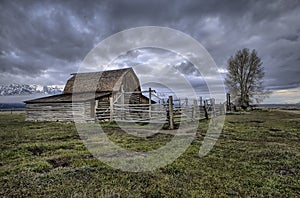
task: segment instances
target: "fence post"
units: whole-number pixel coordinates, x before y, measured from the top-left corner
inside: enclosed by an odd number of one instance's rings
[[[207,105],[207,101],[205,100],[203,101],[204,103],[203,109],[204,107],[205,118],[208,119]]]
[[[215,101],[215,98],[212,98],[211,101],[211,105],[213,113],[211,114],[214,116],[216,116]]]
[[[125,97],[124,88],[123,90],[123,85],[121,85],[121,119],[123,120],[125,116],[123,115],[125,114],[124,109]]]
[[[200,105],[201,106],[202,106],[203,100],[201,95],[199,99]]]
[[[93,105],[91,105],[91,109],[92,107],[93,109],[90,110],[93,111],[92,116],[96,122],[97,118],[97,110],[99,102],[98,104],[98,102],[100,101],[96,100],[93,102],[91,103],[93,104],[94,102],[94,108]]]
[[[197,100],[193,100],[193,113],[192,118],[196,118],[197,108]]]
[[[172,96],[169,96],[168,102],[170,103],[168,104],[169,110],[169,129],[172,129],[170,130],[174,129],[174,121],[173,106],[173,101]]]
[[[113,122],[113,97],[110,97],[110,122]]]
[[[152,99],[152,95],[151,97],[152,91],[150,87],[149,90],[149,119],[151,119],[151,107],[152,101],[151,103]]]
[[[228,92],[226,95],[226,111],[231,111],[231,106],[230,95]]]

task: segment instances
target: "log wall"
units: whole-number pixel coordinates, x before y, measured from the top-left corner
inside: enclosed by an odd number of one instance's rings
[[[73,113],[76,117],[85,121],[90,121],[94,120],[91,113],[92,111],[91,106],[91,102],[87,101],[89,102],[67,103],[44,103],[26,104],[26,120],[37,121],[74,121]]]

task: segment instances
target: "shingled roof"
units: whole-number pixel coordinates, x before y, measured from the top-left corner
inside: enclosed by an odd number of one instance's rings
[[[71,74],[74,75],[68,80],[64,89],[63,94],[83,93],[86,92],[106,92],[119,91],[119,87],[120,87],[122,82],[122,78],[126,73],[131,72],[135,73],[134,72],[132,68],[124,68],[126,69],[110,70],[100,72],[82,73]],[[76,86],[74,89],[75,79],[76,81]],[[96,86],[90,86],[94,84]]]
[[[120,91],[120,87],[122,83],[123,78],[128,72],[132,72],[136,78],[137,78],[132,68],[124,68],[126,69],[110,70],[100,72],[80,73],[76,73],[67,81],[66,85],[62,94],[51,96],[30,100],[24,101],[26,103],[46,103],[50,102],[55,103],[67,102],[78,101],[84,101],[99,98],[105,96],[111,95],[112,91]],[[74,86],[76,79],[76,87],[74,90]],[[94,84],[96,86],[90,86]]]

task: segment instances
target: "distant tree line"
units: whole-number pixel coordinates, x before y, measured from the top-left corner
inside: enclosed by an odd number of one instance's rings
[[[21,109],[25,109],[25,103],[0,103],[0,109],[3,110],[10,110],[14,109],[16,110]]]

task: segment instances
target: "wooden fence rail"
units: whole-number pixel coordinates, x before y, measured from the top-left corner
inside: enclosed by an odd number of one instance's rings
[[[157,104],[124,104],[125,103],[114,101],[111,97],[110,102],[106,103],[99,103],[100,106],[96,107],[95,119],[101,121],[113,121],[124,122],[159,123],[163,123],[168,124],[170,129],[174,129],[175,125],[179,123],[189,121],[196,121],[202,119],[208,119],[209,117],[221,115],[225,113],[225,106],[220,104],[215,106],[214,99],[204,100],[193,100],[193,104],[189,104],[188,99],[181,100],[179,99],[173,100],[173,96],[169,96],[168,101],[163,103]]]

